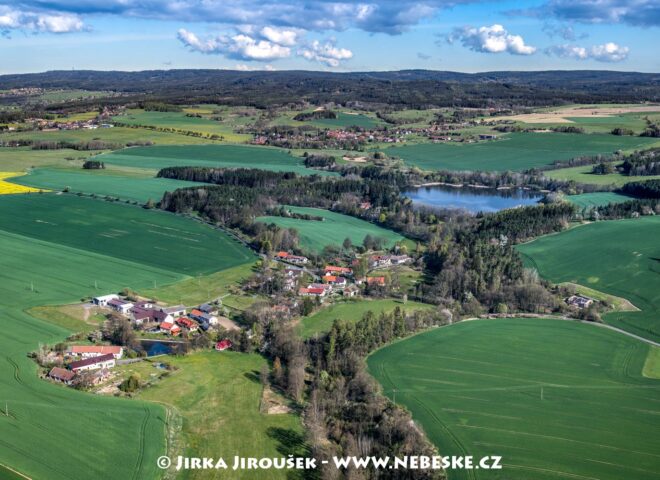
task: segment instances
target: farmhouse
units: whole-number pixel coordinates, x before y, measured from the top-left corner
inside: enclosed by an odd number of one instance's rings
[[[53,367],[48,374],[49,377],[54,380],[63,383],[67,385],[71,385],[76,375],[76,373],[72,371],[59,367]]]
[[[369,268],[380,268],[390,266],[392,263],[391,259],[392,255],[372,255],[369,259]]]
[[[359,288],[355,285],[350,285],[343,289],[342,294],[347,297],[354,297],[358,295],[359,293]]]
[[[588,297],[583,296],[579,295],[572,295],[566,299],[566,303],[571,306],[573,306],[582,309],[587,308],[593,304],[594,300]]]
[[[305,264],[308,262],[308,258],[303,256],[298,256],[290,254],[286,252],[281,251],[276,254],[276,258],[295,264]]]
[[[199,325],[195,322],[192,320],[186,317],[179,317],[176,321],[176,322],[180,327],[192,332],[198,331]]]
[[[333,286],[340,287],[344,287],[348,284],[346,278],[339,276],[331,275],[327,275],[323,277],[323,281],[328,284]]]
[[[172,336],[176,336],[180,334],[181,332],[181,327],[180,327],[174,323],[169,321],[165,321],[160,324],[159,328],[161,333],[163,333],[168,334]]]
[[[300,288],[297,293],[301,296],[308,296],[323,297],[326,295],[326,291],[324,288],[312,287],[309,287],[305,288]]]
[[[114,368],[116,361],[114,355],[110,353],[103,355],[99,356],[85,359],[79,361],[71,362],[69,365],[69,369],[74,372],[85,371],[103,368]]]
[[[367,277],[366,281],[368,285],[386,286],[386,278],[383,276],[376,276],[374,277]]]
[[[92,303],[98,306],[102,307],[106,307],[109,301],[117,299],[119,299],[119,296],[115,294],[110,294],[108,295],[100,296],[92,298]]]
[[[351,275],[352,273],[352,269],[345,267],[326,265],[324,269],[325,274],[328,275],[328,274],[333,275],[339,274],[342,275]]]
[[[204,313],[208,314],[212,314],[217,312],[217,308],[207,303],[206,303],[199,306],[198,309],[199,310]]]
[[[84,359],[97,357],[109,354],[112,354],[115,359],[120,359],[123,355],[123,347],[110,345],[72,345],[68,351],[69,355],[76,356]]]

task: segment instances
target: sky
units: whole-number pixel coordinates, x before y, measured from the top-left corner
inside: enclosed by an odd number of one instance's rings
[[[656,54],[660,39],[660,0],[535,0],[531,1],[437,0],[283,0],[276,2],[259,0],[0,0],[0,73],[25,73],[52,70],[131,70],[201,68],[249,70],[287,70],[368,71],[424,69],[470,72],[501,70],[598,69],[649,72],[660,72],[660,55]]]

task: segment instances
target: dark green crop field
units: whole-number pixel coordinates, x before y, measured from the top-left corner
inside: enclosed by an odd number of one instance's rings
[[[577,206],[580,209],[588,209],[594,207],[625,202],[634,199],[631,197],[613,192],[595,192],[593,193],[587,193],[567,196],[566,199]]]
[[[542,237],[532,242],[519,246],[519,250],[524,256],[527,264],[536,268],[540,275],[554,282],[573,282],[612,295],[625,298],[633,303],[642,312],[613,312],[603,316],[606,322],[636,334],[656,341],[660,340],[660,217],[654,216],[635,219],[598,222],[580,226],[558,234]]]
[[[565,160],[584,155],[611,154],[617,150],[630,151],[657,143],[657,139],[647,138],[592,134],[536,133],[513,133],[502,136],[498,139],[463,145],[457,144],[421,144],[399,147],[393,147],[386,150],[388,155],[401,157],[408,165],[419,167],[424,170],[519,171],[550,164],[558,160]]]
[[[551,480],[566,479],[620,480],[624,479],[649,480],[656,478],[660,467],[660,431],[658,401],[660,381],[643,377],[641,372],[650,347],[644,343],[604,328],[570,321],[538,319],[502,319],[469,321],[433,330],[393,344],[374,353],[368,359],[369,370],[382,385],[386,396],[407,407],[443,455],[502,456],[503,469],[498,471],[474,470],[449,470],[449,479]]]
[[[157,210],[149,211],[138,207],[63,194],[28,194],[24,195],[5,195],[0,198],[0,228],[7,232],[135,262],[152,267],[190,275],[209,273],[253,261],[254,257],[250,251],[223,233],[200,223]]]
[[[154,170],[159,170],[166,167],[181,166],[192,166],[226,168],[252,168],[276,171],[292,171],[301,175],[322,174],[328,173],[305,168],[302,159],[290,155],[284,150],[271,148],[248,146],[222,145],[180,145],[172,146],[135,147],[113,152],[96,158],[110,165],[116,165]]]
[[[199,183],[152,177],[134,177],[98,171],[65,169],[36,169],[29,174],[11,179],[12,183],[50,190],[61,191],[66,188],[71,192],[75,193],[79,192],[101,196],[106,196],[144,203],[151,199],[155,202],[159,201],[165,192],[196,185],[203,185]]]

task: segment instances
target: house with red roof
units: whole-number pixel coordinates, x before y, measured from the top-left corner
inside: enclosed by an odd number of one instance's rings
[[[172,336],[176,336],[180,334],[181,332],[181,327],[180,327],[173,322],[169,321],[165,321],[160,324],[159,329],[160,327],[160,332],[163,333],[168,334]]]
[[[96,357],[108,354],[112,354],[115,359],[120,359],[123,355],[123,347],[111,345],[71,345],[68,350],[67,353],[72,356],[76,356],[84,359]]]
[[[48,372],[48,377],[54,380],[62,383],[67,385],[71,385],[76,375],[76,373],[72,371],[59,367],[53,367],[49,373]]]
[[[351,275],[352,273],[352,269],[347,267],[343,267],[330,265],[326,265],[324,269],[325,274],[328,275]]]
[[[385,286],[386,284],[386,278],[383,276],[376,276],[372,277],[367,277],[367,284],[370,285]]]
[[[301,296],[307,296],[324,297],[326,294],[326,289],[317,287],[303,287],[298,290],[298,294]]]
[[[191,332],[195,332],[198,331],[199,325],[194,321],[186,317],[179,317],[176,321],[176,322],[180,327],[185,329]]]

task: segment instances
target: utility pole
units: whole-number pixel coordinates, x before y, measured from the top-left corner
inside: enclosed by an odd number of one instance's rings
[[[396,406],[396,389],[393,389],[393,402]]]

